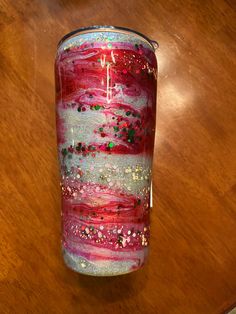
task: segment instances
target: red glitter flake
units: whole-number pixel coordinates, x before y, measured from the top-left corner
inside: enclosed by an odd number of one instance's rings
[[[74,147],[73,149],[72,145],[68,147],[68,151],[71,153],[75,152],[74,151]]]

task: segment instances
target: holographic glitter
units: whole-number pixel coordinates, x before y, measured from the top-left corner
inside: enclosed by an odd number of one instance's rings
[[[58,48],[55,66],[58,146],[61,169],[63,245],[64,258],[67,265],[76,271],[90,275],[103,276],[124,274],[140,268],[144,263],[147,255],[150,235],[150,194],[151,172],[155,127],[157,63],[153,47],[143,38],[134,33],[108,30],[99,30],[92,32],[84,32],[62,42]]]

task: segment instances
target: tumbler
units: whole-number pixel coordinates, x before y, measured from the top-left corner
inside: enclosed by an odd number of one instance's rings
[[[126,28],[110,26],[94,26],[74,31],[64,36],[58,44],[55,65],[57,133],[59,160],[61,174],[62,206],[62,248],[64,260],[68,267],[80,273],[96,276],[110,276],[128,273],[138,269],[144,265],[148,252],[150,233],[150,198],[152,165],[155,129],[157,76],[157,63],[155,52],[157,43],[152,41],[140,33]]]

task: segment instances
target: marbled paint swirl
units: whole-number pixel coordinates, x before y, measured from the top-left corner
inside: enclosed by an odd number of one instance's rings
[[[61,44],[58,49],[55,66],[58,146],[61,169],[63,246],[64,258],[68,266],[75,270],[86,274],[102,276],[122,274],[138,269],[144,264],[149,243],[150,225],[150,194],[151,170],[155,128],[156,88],[157,65],[153,47],[145,40],[131,32],[127,33],[107,31],[100,31],[89,33],[79,34]]]

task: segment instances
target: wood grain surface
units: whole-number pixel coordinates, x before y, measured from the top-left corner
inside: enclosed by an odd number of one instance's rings
[[[236,301],[236,177],[236,91],[235,0],[209,0],[169,0],[151,1],[138,0],[92,1],[54,0],[10,1],[0,0],[0,70],[1,127],[0,131],[1,153],[0,272],[0,313],[95,313],[220,314],[231,308]],[[76,274],[65,267],[61,256],[60,243],[60,195],[55,126],[54,83],[54,60],[57,42],[66,33],[81,26],[110,24],[133,28],[158,41],[160,45],[157,55],[159,63],[157,126],[154,169],[154,207],[152,211],[152,236],[149,260],[145,268],[129,275],[109,278],[97,278]]]

